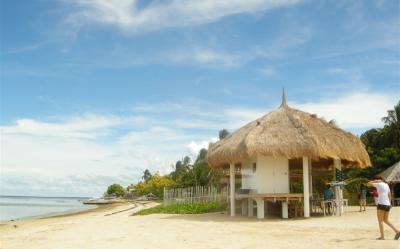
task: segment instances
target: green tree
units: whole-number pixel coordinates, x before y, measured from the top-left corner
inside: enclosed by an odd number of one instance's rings
[[[219,139],[221,140],[228,136],[230,134],[228,130],[224,129],[223,129],[219,131]]]
[[[195,162],[195,163],[201,160],[206,160],[207,152],[207,150],[203,148],[203,149],[200,150]]]
[[[370,177],[384,170],[400,160],[400,149],[399,145],[400,131],[400,124],[399,120],[400,114],[400,101],[395,105],[394,110],[388,110],[388,116],[381,119],[386,125],[382,128],[371,129],[362,134],[360,138],[365,145],[368,153],[370,157],[373,167],[365,170],[366,171],[360,171],[358,177]]]
[[[163,193],[164,187],[175,187],[176,185],[175,181],[173,180],[168,176],[160,176],[157,172],[155,175],[151,176],[149,180],[144,182],[140,182],[133,187],[137,192],[139,195],[143,195],[147,194],[152,193],[161,198],[163,197]]]
[[[393,142],[394,146],[398,149],[400,149],[400,101],[395,105],[393,110],[388,110],[387,112],[387,116],[382,118],[382,120],[385,124],[385,125],[389,130],[390,134],[391,134],[394,141]]]
[[[189,156],[186,156],[184,157],[182,162],[185,167],[186,167],[190,166],[190,162],[191,160]]]
[[[143,173],[142,179],[145,181],[148,181],[151,177],[152,176],[149,170],[147,168]]]
[[[114,195],[118,197],[123,196],[124,196],[126,192],[124,188],[124,187],[120,186],[122,185],[117,184],[114,184],[110,185],[107,189],[107,194],[110,195]]]

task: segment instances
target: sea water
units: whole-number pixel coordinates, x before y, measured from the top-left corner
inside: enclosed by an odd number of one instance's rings
[[[75,212],[83,210],[90,209],[96,207],[95,205],[85,205],[81,202],[89,198],[65,197],[41,197],[19,196],[0,196],[0,221],[6,221],[36,216],[46,216],[56,214]]]

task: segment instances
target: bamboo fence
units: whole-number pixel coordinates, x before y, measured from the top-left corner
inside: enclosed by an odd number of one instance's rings
[[[174,188],[170,189],[164,188],[164,192],[163,205],[166,206],[177,203],[200,203],[212,201],[228,202],[229,195],[229,191],[228,187],[226,187],[219,189],[215,187],[209,186],[193,186],[195,187],[181,188]]]

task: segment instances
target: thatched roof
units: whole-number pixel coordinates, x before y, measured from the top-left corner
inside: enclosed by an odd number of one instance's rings
[[[400,183],[400,161],[398,162],[384,171],[378,174],[380,176],[387,182],[392,183]]]
[[[370,160],[363,144],[359,138],[348,132],[344,131],[320,118],[315,115],[291,108],[287,105],[285,96],[283,92],[282,102],[281,106],[277,109],[254,121],[249,123],[218,142],[209,145],[209,149],[207,155],[207,160],[212,167],[219,167],[229,163],[239,163],[258,155],[262,155],[276,157],[283,157],[291,159],[307,156],[315,160],[320,158],[331,159],[342,159],[344,164],[350,164],[362,167],[366,167],[370,165]]]

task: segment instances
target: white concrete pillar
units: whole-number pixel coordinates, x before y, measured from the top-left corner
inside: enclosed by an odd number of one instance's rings
[[[248,215],[249,217],[253,217],[254,213],[254,208],[253,201],[252,199],[248,199]]]
[[[303,157],[303,187],[304,203],[303,201],[304,207],[304,217],[310,217],[310,202],[309,183],[309,172],[308,159],[307,157]]]
[[[231,217],[234,217],[235,215],[235,166],[234,164],[230,164],[230,209]]]
[[[265,217],[264,208],[265,208],[264,204],[264,200],[260,198],[258,198],[257,200],[256,198],[257,208],[257,218],[259,219],[263,219]]]
[[[286,202],[282,202],[282,218],[288,218],[288,203]]]
[[[313,185],[312,170],[312,161],[310,158],[308,162],[309,164],[309,189],[310,195],[312,198],[313,194]]]
[[[248,205],[248,201],[246,199],[242,199],[241,204],[241,206],[242,216],[246,216],[247,214]]]

